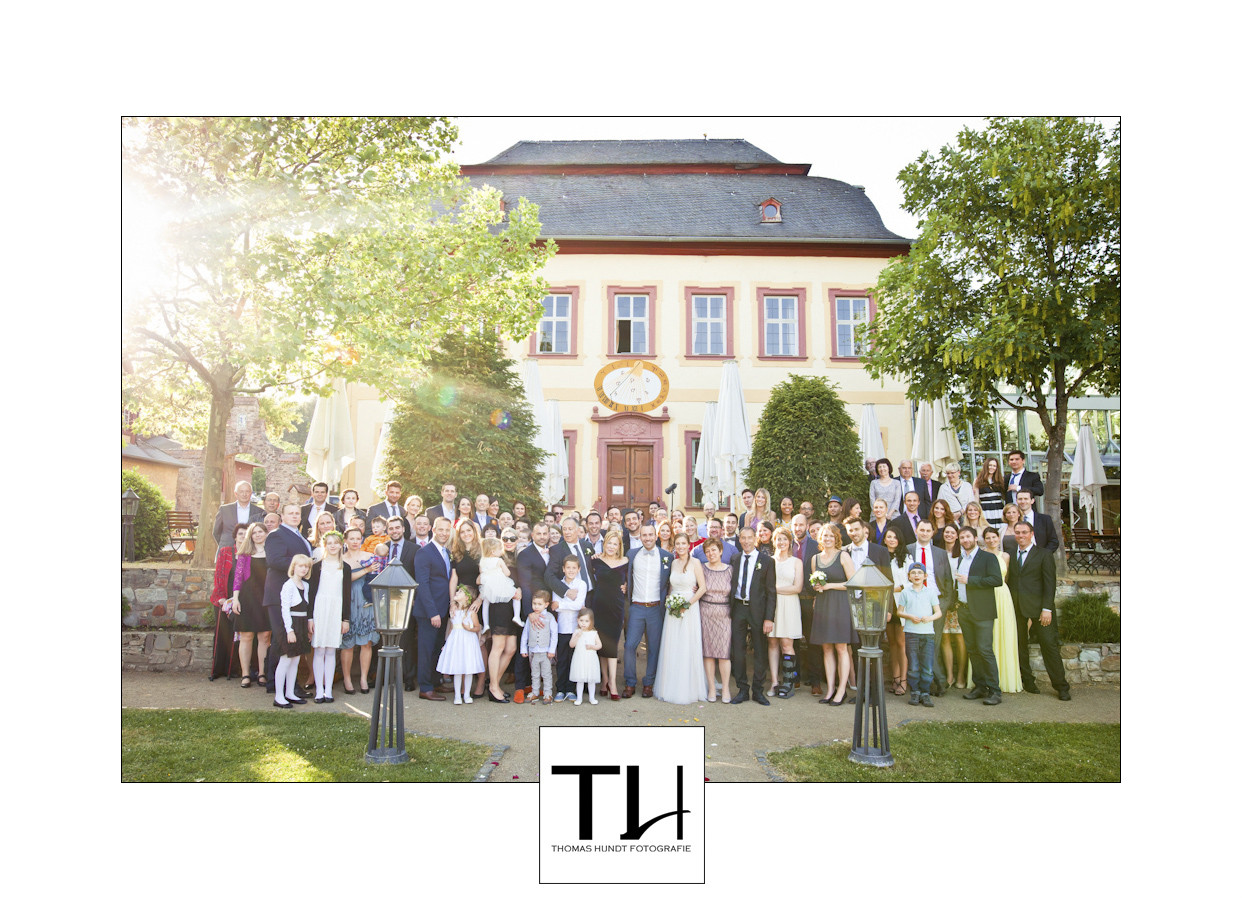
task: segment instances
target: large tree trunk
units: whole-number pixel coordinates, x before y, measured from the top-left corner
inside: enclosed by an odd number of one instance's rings
[[[224,465],[226,457],[227,426],[234,403],[234,394],[230,391],[220,391],[213,387],[206,444],[203,457],[204,471],[202,497],[200,507],[200,525],[192,562],[193,567],[208,568],[214,566],[216,546],[212,533],[214,519],[220,505]]]
[[[1061,507],[1062,479],[1068,399],[1058,394],[1053,423],[1050,429],[1045,419],[1045,428],[1048,435],[1047,478],[1045,482],[1044,505],[1045,513],[1050,516],[1055,532],[1060,542],[1056,555],[1057,571],[1059,576],[1065,576],[1067,572],[1065,541],[1063,537]]]

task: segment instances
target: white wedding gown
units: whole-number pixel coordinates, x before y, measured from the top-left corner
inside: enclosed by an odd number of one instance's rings
[[[707,699],[706,678],[703,663],[702,634],[699,606],[696,602],[677,619],[666,611],[663,627],[653,691],[656,698],[675,704],[689,704]],[[670,579],[669,594],[682,593],[689,599],[697,591],[697,584],[693,568],[683,573],[679,571],[680,562],[674,561]]]

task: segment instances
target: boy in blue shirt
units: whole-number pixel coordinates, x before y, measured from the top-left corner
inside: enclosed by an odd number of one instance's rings
[[[904,620],[903,626],[911,690],[909,705],[922,705],[930,708],[934,706],[929,692],[932,684],[935,644],[934,621],[942,616],[938,601],[938,591],[926,583],[926,568],[917,562],[910,565],[907,571],[909,586],[898,594],[897,615]]]

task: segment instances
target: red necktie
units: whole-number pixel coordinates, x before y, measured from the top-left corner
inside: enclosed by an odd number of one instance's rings
[[[921,563],[926,569],[926,547],[921,548]]]

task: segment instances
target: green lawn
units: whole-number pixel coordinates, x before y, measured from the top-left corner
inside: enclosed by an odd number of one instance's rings
[[[368,739],[369,722],[361,717],[328,713],[302,714],[284,711],[152,710],[122,709],[122,782],[470,782],[492,751],[481,745],[407,735],[406,747],[412,761],[401,765],[372,765],[363,761]]]
[[[1045,723],[922,723],[901,726],[890,731],[890,747],[896,763],[886,770],[849,762],[849,742],[771,753],[768,760],[790,781],[821,782],[1108,782],[1120,781],[1121,725]]]

